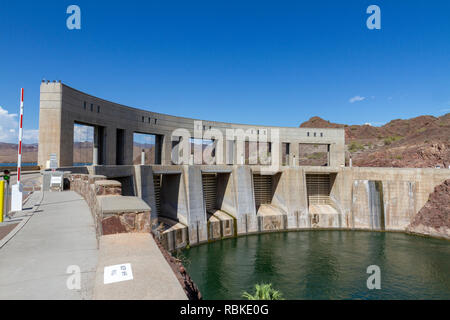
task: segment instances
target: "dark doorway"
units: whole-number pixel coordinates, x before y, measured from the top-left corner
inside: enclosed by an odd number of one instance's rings
[[[119,165],[124,165],[124,154],[125,134],[125,130],[123,129],[117,129],[116,134],[116,164]]]

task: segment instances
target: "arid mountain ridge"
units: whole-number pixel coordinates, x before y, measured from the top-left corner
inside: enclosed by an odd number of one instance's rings
[[[352,158],[353,166],[378,167],[435,167],[448,168],[450,164],[450,112],[442,116],[438,117],[426,115],[404,120],[400,119],[393,120],[382,126],[378,127],[369,125],[349,125],[333,123],[318,117],[313,117],[299,126],[303,128],[345,128],[346,142],[348,152],[346,158]]]

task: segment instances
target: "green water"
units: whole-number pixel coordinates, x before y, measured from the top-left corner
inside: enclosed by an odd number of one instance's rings
[[[186,267],[205,299],[241,299],[242,291],[253,291],[254,284],[263,282],[270,283],[288,299],[450,299],[450,241],[419,237],[398,233],[387,233],[352,231],[302,231],[295,232],[263,234],[225,240],[193,247],[182,252],[186,259]],[[381,270],[381,290],[368,290],[366,283],[369,276],[366,272],[369,265],[378,265]]]

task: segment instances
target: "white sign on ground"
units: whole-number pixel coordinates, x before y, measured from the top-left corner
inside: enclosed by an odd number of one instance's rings
[[[127,264],[116,265],[112,266],[108,266],[104,267],[104,284],[108,284],[118,282],[133,280],[133,276],[132,271],[131,264],[127,263]]]

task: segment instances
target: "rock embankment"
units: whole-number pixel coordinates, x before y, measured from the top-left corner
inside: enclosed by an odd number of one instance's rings
[[[182,286],[189,300],[202,300],[202,296],[198,288],[189,275],[185,269],[181,261],[172,256],[163,246],[160,242],[159,239],[152,234],[155,241],[161,252],[173,271],[178,280]]]
[[[414,218],[413,222],[409,225],[407,229],[409,232],[445,238],[450,240],[450,178],[434,188],[434,192],[430,194],[429,200]]]

